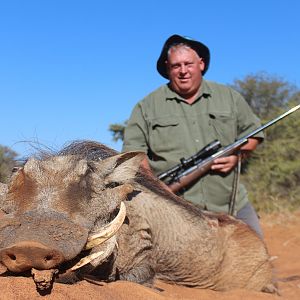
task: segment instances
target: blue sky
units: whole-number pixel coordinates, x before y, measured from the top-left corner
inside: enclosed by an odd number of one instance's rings
[[[210,49],[212,58],[206,79],[228,84],[247,75],[263,71],[281,78],[299,87],[300,83],[300,20],[299,16],[300,4],[299,0],[253,0],[203,1],[199,0],[185,1],[153,0],[149,1],[43,0],[0,0],[0,129],[0,144],[8,146],[23,156],[29,155],[33,150],[26,141],[39,142],[50,148],[59,149],[63,144],[76,139],[92,139],[103,143],[115,149],[120,150],[121,145],[112,141],[112,137],[108,129],[110,124],[123,122],[128,118],[133,107],[138,101],[154,89],[166,82],[156,71],[155,65],[164,41],[172,34],[186,35],[204,42]]]

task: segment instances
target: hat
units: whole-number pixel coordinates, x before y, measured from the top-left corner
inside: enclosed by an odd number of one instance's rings
[[[205,67],[202,73],[203,76],[206,72],[209,66],[210,58],[210,52],[207,46],[200,42],[192,39],[188,37],[184,37],[179,35],[173,35],[167,39],[163,47],[159,58],[157,62],[157,70],[161,76],[162,76],[168,79],[168,77],[166,65],[165,61],[167,60],[168,55],[168,51],[171,46],[175,44],[183,43],[186,44],[196,51],[198,55],[202,58],[205,64]]]

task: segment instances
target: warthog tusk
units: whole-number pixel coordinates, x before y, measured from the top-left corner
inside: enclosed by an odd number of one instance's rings
[[[114,235],[115,235],[122,225],[124,221],[126,214],[126,208],[125,204],[121,201],[120,208],[120,209],[117,216],[110,223],[103,227],[99,233],[94,234],[89,237],[88,238],[85,248],[85,250],[88,250],[93,248],[103,243]]]
[[[76,264],[70,269],[70,271],[74,271],[80,268],[89,263],[95,259],[101,256],[104,252],[105,251],[98,251],[100,252],[93,253],[90,255],[83,258]]]
[[[125,203],[121,202],[119,211],[116,217],[108,224],[101,228],[101,231],[88,237],[87,243],[86,244],[84,250],[89,250],[104,243],[106,241],[111,238],[115,235],[122,225],[126,216],[126,208]],[[74,271],[82,267],[87,264],[92,262],[97,259],[98,262],[106,258],[112,252],[114,247],[117,246],[116,241],[112,241],[105,251],[99,251],[82,258],[79,262],[69,269],[69,271]],[[132,192],[133,188],[129,185],[124,187],[119,191],[121,198],[125,198],[128,193]]]
[[[118,245],[115,238],[112,240],[108,241],[108,244],[105,250],[103,251],[99,251],[91,254],[85,257],[84,257],[76,264],[71,268],[70,267],[69,271],[74,271],[80,268],[89,263],[93,264],[94,259],[95,260],[97,265],[109,256],[112,252],[117,245],[118,247]]]

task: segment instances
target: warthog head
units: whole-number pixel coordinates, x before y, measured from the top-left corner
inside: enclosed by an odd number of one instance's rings
[[[31,158],[20,168],[13,175],[8,185],[1,185],[0,194],[0,207],[3,215],[0,219],[0,270],[18,273],[22,272],[31,271],[39,289],[48,288],[55,274],[72,272],[94,261],[98,263],[111,255],[116,249],[116,235],[125,218],[126,210],[123,201],[132,190],[132,186],[123,179],[136,172],[143,155],[135,153],[130,153],[119,155],[114,155],[103,160],[86,159],[79,155],[71,155],[66,153],[41,159]],[[40,274],[45,270],[49,270],[45,276]]]

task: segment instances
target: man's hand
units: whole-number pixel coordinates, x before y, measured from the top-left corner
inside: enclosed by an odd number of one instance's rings
[[[214,164],[211,166],[211,170],[217,171],[222,173],[226,173],[229,172],[236,166],[238,159],[237,155],[230,155],[230,156],[218,158],[214,160]]]
[[[217,171],[222,173],[226,173],[231,171],[237,164],[238,160],[238,156],[236,155],[230,155],[230,156],[218,158],[214,160],[214,164],[211,166],[211,170]],[[249,138],[247,143],[241,147],[241,151],[242,159],[247,157],[250,155],[251,151],[255,150],[257,146],[261,141],[261,139],[255,138]]]

